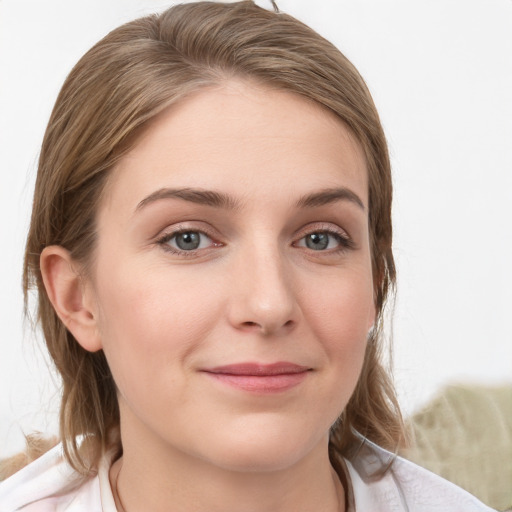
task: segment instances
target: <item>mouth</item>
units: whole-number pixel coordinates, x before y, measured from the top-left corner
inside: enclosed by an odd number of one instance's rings
[[[249,362],[208,368],[201,371],[220,383],[246,391],[265,394],[282,392],[292,388],[298,385],[305,379],[312,368],[288,362],[279,362],[271,364],[262,364]]]

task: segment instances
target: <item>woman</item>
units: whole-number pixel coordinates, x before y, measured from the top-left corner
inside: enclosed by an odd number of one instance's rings
[[[160,15],[139,19],[113,31],[82,58],[66,81],[57,100],[42,147],[25,263],[25,290],[36,284],[39,294],[39,315],[48,347],[64,382],[60,421],[62,443],[0,485],[1,510],[133,511],[138,510],[306,511],[375,510],[489,510],[473,497],[423,470],[392,455],[405,435],[392,385],[379,360],[384,304],[395,277],[391,243],[391,178],[385,138],[369,92],[356,70],[332,45],[292,17],[263,10],[249,1],[232,4],[200,3],[176,6]]]

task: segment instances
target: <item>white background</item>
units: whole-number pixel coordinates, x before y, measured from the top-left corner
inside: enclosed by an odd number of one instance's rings
[[[400,397],[406,414],[416,410],[445,383],[460,381],[494,384],[512,381],[512,269],[512,0],[279,0],[281,9],[305,21],[335,44],[355,63],[372,90],[389,140],[395,179],[395,252],[400,276],[394,327],[395,373]],[[21,279],[23,245],[27,228],[38,151],[50,110],[65,76],[76,61],[96,41],[120,23],[170,5],[171,1],[141,0],[0,0],[0,380],[0,457],[22,447],[22,432],[56,431],[57,392],[44,361],[40,338],[31,334],[29,324],[23,331]]]

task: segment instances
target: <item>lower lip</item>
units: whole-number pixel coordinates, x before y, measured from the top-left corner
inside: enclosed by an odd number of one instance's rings
[[[261,375],[257,376],[251,375],[240,375],[204,372],[208,375],[216,380],[233,387],[243,390],[251,392],[268,394],[282,392],[290,389],[300,384],[307,377],[307,371],[287,374],[269,375]]]

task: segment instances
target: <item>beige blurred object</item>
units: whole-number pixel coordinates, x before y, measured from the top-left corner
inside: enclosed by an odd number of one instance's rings
[[[30,435],[26,436],[26,447],[25,451],[8,458],[0,460],[0,482],[6,479],[44,454],[58,443],[58,438],[53,436],[51,437],[45,437],[40,433],[35,433]]]
[[[460,486],[479,498],[482,502],[499,511],[512,510],[512,384],[499,387],[487,387],[471,385],[454,385],[446,387],[424,408],[409,419],[413,437],[410,447],[401,451],[401,455]]]

